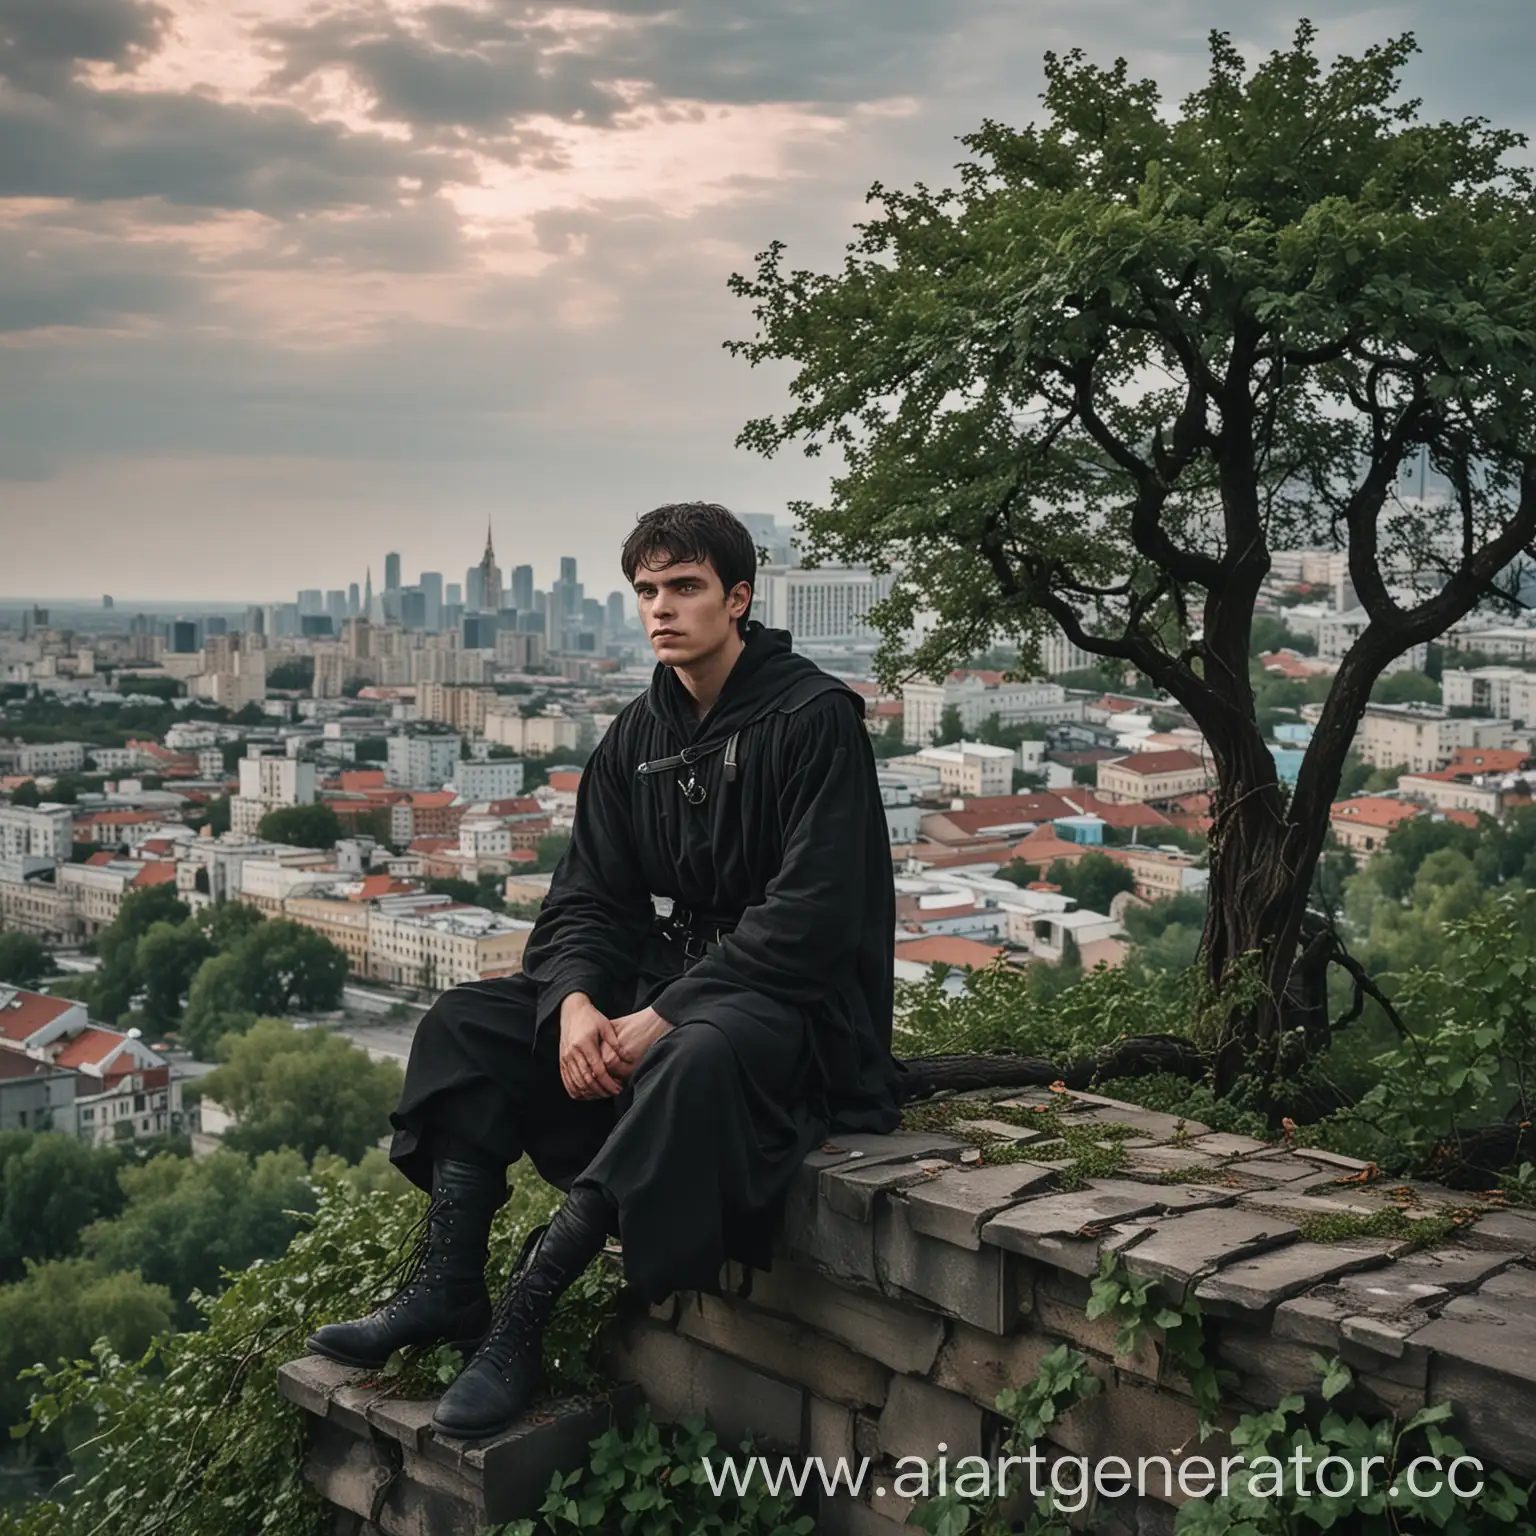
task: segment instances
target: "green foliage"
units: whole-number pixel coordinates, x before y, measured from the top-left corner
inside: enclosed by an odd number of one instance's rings
[[[960,711],[957,705],[945,705],[941,711],[940,718],[933,736],[933,745],[947,745],[962,741],[965,733]]]
[[[342,835],[342,828],[335,811],[323,801],[310,804],[278,808],[266,813],[259,822],[258,835],[265,840],[313,849],[331,849]]]
[[[1504,1470],[1483,1468],[1483,1490],[1470,1499],[1458,1498],[1443,1474],[1467,1449],[1441,1427],[1454,1411],[1448,1402],[1422,1409],[1405,1423],[1390,1418],[1370,1420],[1329,1407],[1353,1388],[1353,1373],[1337,1359],[1314,1355],[1311,1360],[1320,1377],[1321,1412],[1312,1408],[1300,1393],[1286,1397],[1270,1412],[1244,1415],[1229,1433],[1233,1451],[1244,1458],[1227,1494],[1215,1493],[1181,1506],[1175,1525],[1176,1536],[1289,1536],[1308,1529],[1376,1531],[1439,1530],[1462,1536],[1499,1529],[1529,1532],[1530,1491],[1517,1486]],[[1318,1469],[1326,1458],[1337,1458],[1353,1471],[1347,1492],[1329,1493],[1345,1484],[1341,1467],[1320,1478]],[[1435,1457],[1440,1467],[1415,1480],[1407,1475],[1410,1463],[1419,1456]],[[1434,1490],[1420,1495],[1416,1486]]]
[[[201,965],[215,953],[215,946],[206,932],[193,918],[178,924],[165,921],[154,923],[138,942],[134,957],[135,970],[144,993],[143,1013],[158,1026],[173,1026],[181,1015],[183,998]]]
[[[1317,641],[1315,636],[1296,632],[1288,628],[1282,620],[1269,615],[1258,615],[1254,618],[1250,639],[1250,655],[1254,657],[1284,649],[1297,654],[1311,656],[1317,653]]]
[[[298,690],[312,688],[315,666],[313,655],[300,655],[285,660],[270,668],[267,677],[268,687],[279,690]]]
[[[1045,879],[1061,888],[1062,893],[1074,899],[1081,910],[1107,914],[1114,895],[1134,889],[1135,879],[1129,869],[1103,853],[1092,852],[1075,861],[1059,858],[1049,866]]]
[[[124,1160],[118,1150],[93,1148],[66,1136],[43,1131],[7,1133],[0,1140],[0,1281],[19,1279],[25,1262],[58,1259],[77,1253],[81,1233],[91,1222],[117,1214],[125,1202],[117,1179]]]
[[[228,1149],[195,1159],[164,1155],[122,1170],[118,1177],[126,1202],[121,1214],[88,1227],[81,1236],[82,1251],[109,1270],[137,1270],[145,1279],[164,1286],[179,1305],[182,1326],[191,1326],[196,1320],[194,1293],[216,1291],[223,1270],[243,1270],[254,1262],[281,1254],[299,1226],[299,1213],[314,1207],[308,1167],[302,1155],[289,1149],[250,1158]]]
[[[531,872],[551,872],[557,867],[569,845],[570,837],[562,832],[539,837],[537,848],[537,860]]]
[[[1442,692],[1440,684],[1425,674],[1420,672],[1405,669],[1381,676],[1373,687],[1370,696],[1373,703],[1393,705],[1411,703],[1425,703],[1438,704],[1442,702]]]
[[[35,781],[28,779],[10,792],[10,804],[16,808],[35,808],[43,802]]]
[[[354,1163],[389,1130],[388,1115],[399,1099],[404,1076],[394,1062],[377,1062],[346,1038],[321,1029],[297,1030],[281,1019],[258,1018],[247,1033],[223,1036],[218,1045],[223,1065],[200,1081],[200,1093],[224,1105],[240,1122],[225,1135],[225,1145],[234,1150],[255,1153],[292,1147],[308,1162],[324,1149]]]
[[[676,1424],[656,1424],[647,1407],[641,1407],[628,1433],[613,1427],[591,1442],[588,1463],[553,1477],[537,1519],[520,1520],[481,1534],[490,1536],[554,1536],[570,1531],[589,1531],[622,1536],[693,1536],[697,1533],[718,1533],[722,1536],[810,1536],[816,1525],[809,1515],[797,1515],[790,1493],[768,1493],[756,1464],[745,1494],[727,1482],[720,1495],[711,1490],[702,1463],[714,1459],[719,1442],[701,1414],[686,1415]],[[735,1453],[744,1459],[756,1453],[750,1436]]]
[[[252,1536],[325,1536],[332,1518],[303,1476],[302,1415],[276,1391],[277,1367],[301,1353],[308,1333],[323,1323],[357,1316],[390,1291],[403,1246],[424,1208],[421,1194],[361,1193],[346,1181],[320,1175],[299,1232],[279,1258],[238,1271],[218,1297],[201,1299],[206,1328],[164,1336],[141,1355],[119,1352],[104,1343],[38,1380],[29,1420],[31,1435],[65,1434],[76,1474],[70,1485],[17,1513],[7,1529],[15,1536]],[[591,1359],[613,1292],[593,1300],[595,1287],[566,1293],[557,1310],[580,1314],[562,1336],[580,1338],[580,1350],[545,1355],[555,1392],[568,1390],[574,1377],[590,1379]],[[492,1271],[508,1274],[528,1224],[547,1218],[554,1194],[535,1180],[504,1206],[493,1233]],[[394,1378],[407,1393],[417,1384],[407,1370]]]
[[[35,987],[38,982],[55,974],[58,969],[42,942],[30,933],[8,931],[0,933],[0,982],[28,988]]]
[[[113,1022],[128,1009],[141,980],[137,959],[139,942],[157,922],[180,924],[190,916],[188,907],[181,901],[173,885],[163,883],[129,894],[122,902],[116,921],[96,936],[96,949],[101,963],[92,978],[90,1009],[94,1016]]]
[[[1339,1118],[1367,1125],[1382,1144],[1378,1161],[1417,1164],[1433,1156],[1458,1160],[1461,1131],[1500,1120],[1513,1108],[1529,1119],[1532,1106],[1523,1086],[1536,1053],[1536,891],[1517,886],[1489,898],[1445,926],[1437,944],[1438,960],[1399,975],[1395,1001],[1404,1014],[1418,1021],[1417,1037],[1383,1054],[1375,1063],[1377,1079],[1356,1110],[1343,1112]],[[1423,867],[1461,856],[1445,848],[1427,857]]]
[[[28,1262],[23,1279],[0,1287],[0,1426],[13,1426],[25,1416],[30,1389],[19,1373],[41,1362],[85,1357],[96,1339],[104,1337],[123,1353],[140,1354],[154,1337],[171,1326],[173,1301],[164,1287],[147,1282],[134,1272],[110,1273],[84,1258],[62,1258],[40,1263]]]
[[[228,949],[203,962],[191,984],[183,1026],[184,1042],[198,1055],[207,1056],[222,1035],[247,1029],[258,1015],[282,1016],[291,1012],[326,1011],[339,1007],[347,974],[347,958],[342,950],[316,931],[283,918],[252,925]],[[238,931],[233,921],[229,932]]]

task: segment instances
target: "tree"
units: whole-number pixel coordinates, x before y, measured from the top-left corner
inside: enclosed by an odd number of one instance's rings
[[[343,832],[335,811],[328,804],[317,802],[313,804],[279,808],[268,812],[260,820],[258,834],[262,839],[308,848],[331,849]]]
[[[1282,620],[1268,615],[1257,615],[1253,621],[1250,642],[1250,655],[1254,656],[1286,649],[1298,654],[1315,655],[1317,650],[1317,641],[1315,636],[1297,633],[1286,626]]]
[[[293,690],[310,688],[313,684],[315,665],[313,656],[295,656],[277,664],[268,671],[267,681],[270,688],[281,690]]]
[[[1080,909],[1107,914],[1114,895],[1134,888],[1135,878],[1126,867],[1105,854],[1093,852],[1074,862],[1063,858],[1052,861],[1045,878],[1075,900]]]
[[[1381,676],[1371,690],[1371,702],[1385,704],[1426,703],[1440,704],[1442,699],[1441,685],[1424,673],[1406,670]]]
[[[309,1161],[324,1149],[354,1163],[389,1130],[389,1115],[399,1098],[404,1076],[394,1063],[375,1061],[345,1038],[320,1029],[298,1031],[281,1019],[262,1018],[242,1035],[224,1037],[218,1051],[224,1064],[200,1082],[200,1091],[226,1107],[239,1121],[225,1136],[225,1145],[251,1154],[291,1147]]]
[[[25,1261],[61,1258],[77,1252],[80,1232],[98,1218],[115,1214],[124,1204],[116,1179],[123,1159],[115,1150],[93,1148],[64,1135],[40,1132],[25,1133],[25,1144],[0,1159],[0,1280],[20,1279]]]
[[[42,798],[35,781],[28,779],[10,792],[10,803],[14,808],[35,808],[41,804]]]
[[[57,971],[57,967],[43,944],[32,934],[8,931],[0,934],[0,982],[30,988]]]
[[[537,848],[537,860],[533,872],[546,872],[553,871],[559,863],[569,845],[570,837],[562,832],[539,837]]]
[[[97,935],[96,945],[101,964],[92,979],[90,1004],[93,1013],[113,1022],[128,1009],[141,980],[138,964],[139,941],[158,923],[181,924],[191,915],[172,884],[150,886],[124,897],[116,921]]]
[[[243,1270],[256,1260],[282,1254],[299,1223],[293,1212],[313,1210],[315,1199],[304,1160],[294,1151],[271,1152],[254,1159],[223,1148],[202,1159],[157,1156],[141,1166],[124,1168],[119,1179],[127,1201],[120,1217],[95,1223],[81,1235],[84,1253],[111,1270],[137,1270],[147,1281],[164,1286],[179,1304],[182,1326],[192,1326],[197,1315],[186,1300],[195,1288],[211,1295],[221,1288],[222,1270]]]
[[[109,1273],[85,1259],[69,1258],[29,1266],[19,1283],[0,1286],[0,1423],[15,1424],[24,1417],[35,1383],[17,1380],[18,1372],[40,1361],[53,1367],[60,1359],[87,1358],[92,1344],[103,1336],[127,1359],[142,1354],[152,1338],[170,1328],[175,1311],[166,1288],[148,1283],[136,1273]]]
[[[196,919],[189,918],[181,924],[158,922],[139,940],[136,953],[136,968],[141,986],[145,994],[144,1011],[147,1017],[161,1027],[174,1025],[181,1015],[183,999],[203,962],[214,954],[216,948]]]
[[[939,722],[933,738],[933,745],[944,745],[956,743],[964,739],[965,731],[960,711],[957,705],[946,705],[942,708]]]
[[[784,272],[778,241],[732,289],[755,303],[758,337],[726,345],[753,363],[798,363],[787,414],[746,424],[738,442],[767,454],[800,437],[812,453],[833,445],[845,464],[826,506],[794,505],[813,561],[872,563],[896,574],[892,594],[869,614],[884,635],[877,670],[935,675],[1000,634],[1032,648],[1049,625],[1090,654],[1133,665],[1192,714],[1210,746],[1218,782],[1203,965],[1218,988],[1240,962],[1255,965],[1259,998],[1239,987],[1222,1027],[1214,1084],[1224,1094],[1246,1070],[1267,1083],[1286,1067],[1285,1043],[1320,1051],[1330,1038],[1325,977],[1337,943],[1307,903],[1346,754],[1377,678],[1407,650],[1442,634],[1480,602],[1511,604],[1510,567],[1536,536],[1536,381],[1533,176],[1505,159],[1525,141],[1480,119],[1430,124],[1399,98],[1399,76],[1416,46],[1408,35],[1324,67],[1308,22],[1250,73],[1227,34],[1212,32],[1210,77],[1175,113],[1163,111],[1155,81],[1047,54],[1046,124],[1016,131],[991,121],[969,136],[960,192],[871,190],[880,207],[836,273]],[[1248,665],[1256,602],[1276,548],[1325,543],[1344,550],[1367,624],[1337,671],[1288,802],[1256,721]],[[1422,451],[1450,491],[1449,507],[1403,500],[1398,484]],[[902,639],[921,605],[934,621],[909,654]],[[1388,579],[1407,565],[1417,572],[1409,599]]]

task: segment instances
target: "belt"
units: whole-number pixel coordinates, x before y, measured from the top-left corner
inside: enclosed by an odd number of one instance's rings
[[[685,957],[690,960],[700,959],[713,947],[717,946],[736,927],[736,920],[723,918],[675,905],[667,918],[658,918],[658,931],[666,940],[682,944]]]

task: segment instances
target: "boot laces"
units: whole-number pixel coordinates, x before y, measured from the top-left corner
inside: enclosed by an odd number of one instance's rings
[[[394,1285],[394,1293],[380,1306],[379,1313],[389,1316],[412,1296],[432,1254],[434,1221],[441,1216],[450,1221],[455,1202],[449,1197],[433,1195],[421,1216],[408,1228],[401,1241],[399,1256],[381,1281],[381,1287]]]
[[[548,1228],[547,1224],[531,1231],[525,1240],[506,1290],[495,1310],[479,1356],[494,1366],[503,1379],[508,1379],[514,1363],[531,1359],[536,1363],[539,1357],[539,1325],[530,1308],[532,1298],[528,1284],[528,1276]]]

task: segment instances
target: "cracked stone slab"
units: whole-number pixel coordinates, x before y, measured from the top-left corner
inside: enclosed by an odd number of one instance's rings
[[[961,1170],[952,1169],[906,1190],[908,1220],[913,1230],[974,1251],[981,1246],[980,1231],[987,1221],[1026,1198],[1049,1187],[1056,1176],[1052,1170],[1026,1161]]]
[[[1297,1242],[1224,1267],[1215,1275],[1199,1282],[1195,1288],[1196,1298],[1204,1303],[1251,1311],[1267,1309],[1340,1274],[1378,1266],[1388,1261],[1386,1249],[1376,1246]]]
[[[1520,1254],[1494,1249],[1477,1249],[1459,1246],[1419,1250],[1399,1257],[1394,1268],[1400,1273],[1451,1292],[1460,1292],[1474,1289],[1520,1260]]]
[[[1327,1167],[1336,1168],[1347,1173],[1363,1171],[1371,1165],[1366,1161],[1316,1147],[1296,1147],[1293,1155],[1315,1163],[1320,1163]]]
[[[1485,1322],[1529,1333],[1536,1339],[1536,1296],[1501,1294],[1484,1289],[1472,1294],[1458,1297],[1444,1308],[1442,1316],[1461,1320]]]
[[[928,1157],[958,1157],[968,1144],[954,1137],[940,1133],[897,1131],[886,1134],[854,1133],[835,1136],[807,1155],[802,1165],[818,1172],[856,1160],[866,1163],[897,1161]]]
[[[1298,1157],[1287,1155],[1259,1156],[1228,1164],[1226,1171],[1273,1184],[1292,1184],[1299,1180],[1325,1180],[1331,1177],[1329,1171]]]
[[[1073,1237],[1085,1234],[1083,1229],[1104,1228],[1126,1218],[1154,1213],[1163,1207],[1159,1192],[1127,1181],[1093,1180],[1082,1190],[1040,1196],[1008,1209],[982,1227],[981,1240],[1009,1249],[1019,1237]]]
[[[915,1159],[844,1165],[821,1173],[821,1194],[826,1205],[837,1214],[862,1223],[870,1222],[876,1198],[882,1193],[897,1190],[933,1177],[942,1171],[953,1169],[956,1164],[944,1158],[923,1157]]]
[[[1479,1248],[1512,1250],[1529,1258],[1536,1257],[1536,1214],[1514,1210],[1493,1211],[1480,1218],[1463,1233],[1462,1240],[1472,1247]]]
[[[1158,1224],[1127,1255],[1127,1268],[1134,1273],[1168,1281],[1181,1291],[1192,1281],[1224,1264],[1295,1240],[1299,1231],[1291,1222],[1226,1208],[1199,1209]]]
[[[1197,1138],[1195,1146],[1220,1158],[1224,1158],[1257,1154],[1268,1150],[1271,1144],[1256,1138],[1232,1133],[1208,1133]]]
[[[1276,1189],[1247,1192],[1238,1197],[1238,1205],[1246,1209],[1264,1209],[1297,1216],[1373,1216],[1385,1208],[1381,1202],[1359,1197],[1311,1195],[1292,1190]]]
[[[970,1128],[987,1132],[1015,1145],[1032,1143],[1048,1139],[1048,1133],[1042,1130],[1015,1125],[1010,1122],[988,1118],[984,1119],[969,1120],[965,1123]]]
[[[1118,1171],[1123,1175],[1145,1174],[1184,1173],[1194,1169],[1217,1169],[1220,1165],[1219,1159],[1198,1148],[1178,1145],[1154,1145],[1145,1149],[1133,1149],[1129,1151],[1127,1164]]]

